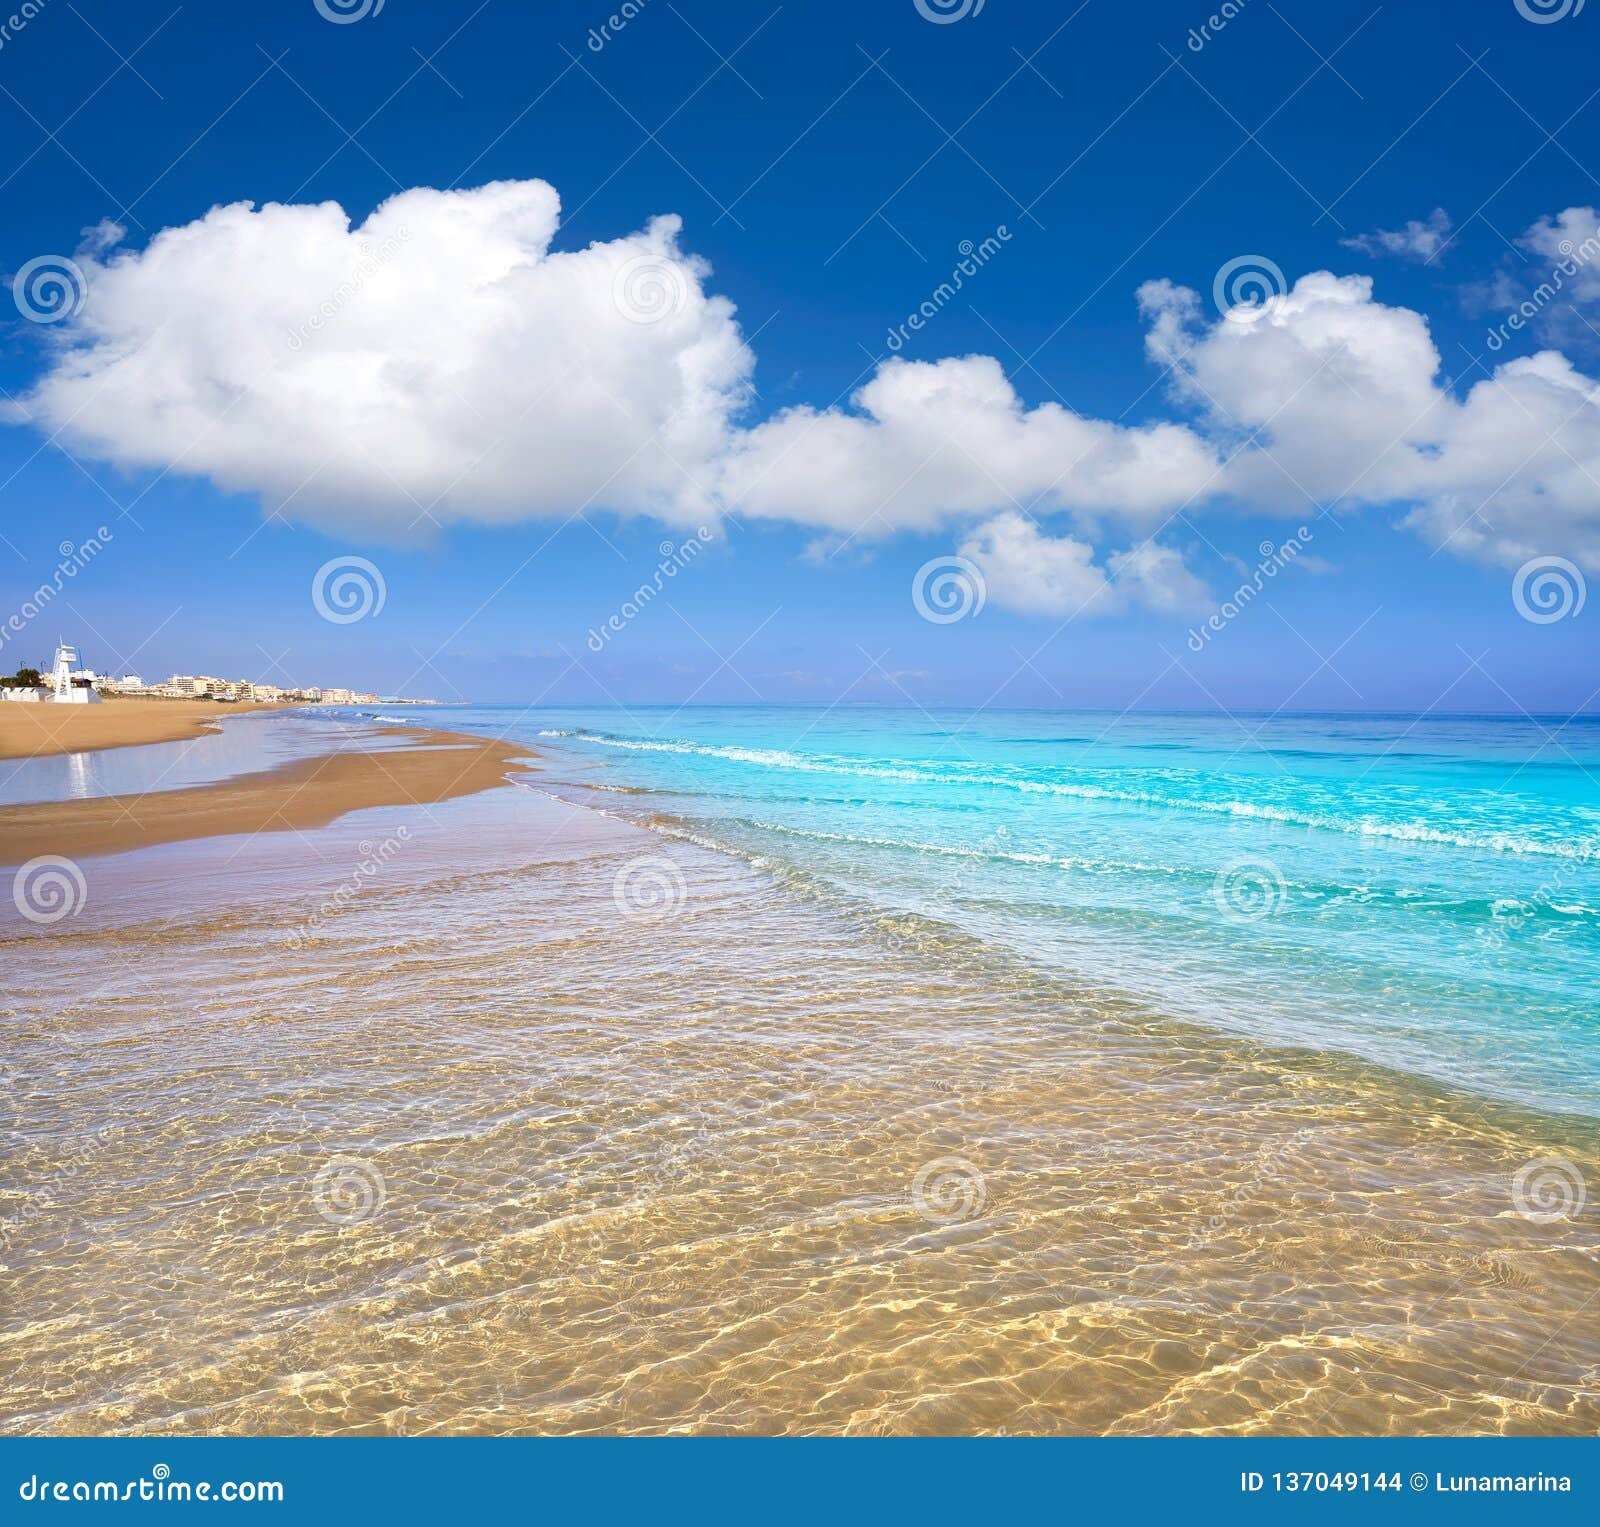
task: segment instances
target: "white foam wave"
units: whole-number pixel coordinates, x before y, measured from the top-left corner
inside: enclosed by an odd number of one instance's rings
[[[1370,817],[1346,818],[1239,800],[1202,800],[1142,791],[1122,790],[1089,784],[1036,780],[996,774],[946,773],[927,767],[884,766],[825,756],[810,757],[782,750],[607,737],[583,733],[584,740],[623,750],[702,756],[785,771],[880,779],[917,784],[985,785],[1027,793],[1181,810],[1274,822],[1289,826],[1399,841],[1425,843],[1476,851],[1552,857],[1588,862],[1600,859],[1600,841],[1574,843],[1533,839],[1513,832],[1475,832],[1441,828],[1418,822],[1383,822]]]
[[[752,819],[749,825],[763,830],[816,841],[831,841],[871,847],[880,847],[973,860],[996,860],[1020,864],[1092,871],[1156,873],[1174,875],[1190,874],[1178,866],[1090,858],[948,844],[934,844],[911,840],[803,829]]]

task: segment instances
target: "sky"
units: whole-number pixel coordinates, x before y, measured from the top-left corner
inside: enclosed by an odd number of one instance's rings
[[[982,705],[1572,714],[1596,709],[1600,489],[1600,178],[1589,112],[1600,9],[1575,0],[1293,5],[931,0],[426,6],[411,0],[239,0],[226,6],[31,0],[0,27],[0,672],[40,661],[65,637],[102,671],[193,672],[472,701]]]

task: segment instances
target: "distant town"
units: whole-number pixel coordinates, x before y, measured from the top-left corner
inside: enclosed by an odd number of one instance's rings
[[[79,663],[77,648],[63,643],[58,647],[50,670],[26,668],[0,679],[0,700],[88,704],[99,698],[135,698],[201,700],[235,702],[344,705],[373,704],[433,704],[430,700],[384,698],[375,693],[330,686],[296,687],[207,675],[174,674],[163,681],[148,682],[139,674],[105,675]]]
[[[290,688],[271,684],[201,675],[173,675],[161,682],[147,684],[139,675],[107,676],[84,671],[82,678],[75,672],[72,676],[74,683],[93,688],[106,696],[164,698],[195,698],[231,702],[278,702],[345,705],[379,703],[378,694],[337,687]]]

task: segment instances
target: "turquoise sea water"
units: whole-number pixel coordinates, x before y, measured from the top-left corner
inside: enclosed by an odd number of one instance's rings
[[[597,709],[499,707],[404,711],[394,717],[519,738],[537,747],[544,765],[538,784],[556,794],[803,876],[826,892],[880,913],[929,919],[1096,989],[1130,996],[1156,1012],[1267,1040],[1352,1054],[1498,1100],[1600,1115],[1600,720],[1307,716],[1265,718],[1075,712],[690,707]]]

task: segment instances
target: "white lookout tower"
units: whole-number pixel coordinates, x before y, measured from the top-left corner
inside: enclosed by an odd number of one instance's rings
[[[77,687],[72,680],[72,672],[80,663],[76,648],[61,642],[56,649],[47,699],[53,703],[81,704],[99,702],[100,696],[92,686]]]

